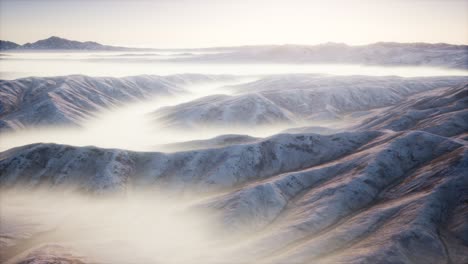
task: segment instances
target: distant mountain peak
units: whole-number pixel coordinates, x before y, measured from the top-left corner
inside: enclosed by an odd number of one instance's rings
[[[107,49],[106,46],[93,42],[82,42],[70,40],[62,38],[56,36],[52,36],[46,39],[39,40],[33,43],[27,43],[20,47],[23,49],[56,49],[77,50],[94,50]]]
[[[92,41],[88,41],[82,42],[68,39],[56,36],[52,36],[46,39],[42,39],[32,43],[27,43],[23,45],[19,45],[15,43],[7,41],[0,41],[0,49],[3,50],[19,49],[20,50],[99,50],[103,51],[116,50],[137,50],[133,48],[121,47],[105,45]]]
[[[0,40],[0,50],[5,50],[18,48],[20,45],[16,43],[9,41]]]
[[[58,39],[63,40],[67,40],[67,39],[56,36],[52,36],[47,39],[48,40]]]

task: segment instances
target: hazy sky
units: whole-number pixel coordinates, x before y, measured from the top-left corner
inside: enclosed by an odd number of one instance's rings
[[[363,44],[380,41],[413,42],[443,42],[461,44],[468,44],[468,0],[271,0],[115,0],[0,0],[0,38],[21,44],[49,37],[53,35],[82,41],[93,40],[104,44],[157,47],[192,47],[290,43],[301,44],[315,44],[331,41],[352,44]]]

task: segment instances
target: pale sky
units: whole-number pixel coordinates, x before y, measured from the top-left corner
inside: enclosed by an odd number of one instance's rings
[[[22,44],[46,38],[53,35],[80,41],[91,40],[104,44],[164,48],[223,46],[267,44],[315,44],[327,42],[343,42],[349,44],[365,44],[381,41],[468,44],[468,0],[275,0],[98,0],[0,0],[0,39],[9,40]]]

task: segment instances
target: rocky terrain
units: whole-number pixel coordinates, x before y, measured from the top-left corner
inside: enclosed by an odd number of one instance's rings
[[[394,131],[415,130],[427,131],[433,134],[451,137],[462,135],[468,131],[468,85],[460,87],[456,87],[449,89],[445,88],[432,90],[408,97],[405,102],[396,106],[392,107],[380,114],[367,120],[356,128],[363,129],[389,129]]]
[[[196,140],[180,142],[173,143],[160,145],[156,147],[163,150],[166,152],[171,152],[193,150],[211,148],[216,148],[228,146],[233,145],[241,144],[254,142],[260,140],[261,138],[252,137],[247,135],[239,135],[233,134],[229,135],[223,135],[208,139],[202,140]]]
[[[249,251],[253,259],[264,259],[269,263],[305,263],[312,261],[319,263],[448,263],[463,263],[467,260],[465,235],[461,231],[468,227],[459,220],[466,217],[466,192],[468,185],[466,174],[468,152],[465,144],[424,132],[387,133],[363,146],[352,154],[321,165],[282,174],[248,185],[236,191],[212,199],[206,205],[222,211],[223,220],[230,228],[243,229],[248,233],[257,232],[253,239],[242,248],[242,252]]]
[[[35,144],[12,149],[1,153],[0,168],[2,172],[0,180],[3,186],[13,186],[24,179],[31,185],[42,184],[44,180],[60,185],[66,186],[71,183],[82,189],[93,192],[125,190],[131,185],[144,186],[148,184],[166,185],[183,190],[198,188],[204,191],[217,190],[234,187],[253,179],[258,179],[318,164],[327,160],[331,160],[354,150],[379,134],[379,132],[357,132],[324,136],[312,134],[298,135],[281,134],[257,142],[212,149],[171,153],[132,152],[123,150],[102,149],[91,147],[76,147],[52,144]]]
[[[209,212],[217,218],[224,231],[223,237],[234,239],[223,249],[223,263],[240,256],[244,263],[464,263],[468,260],[468,206],[468,162],[467,127],[468,85],[425,89],[416,94],[406,94],[381,114],[366,120],[345,132],[323,135],[302,132],[306,128],[261,139],[257,138],[227,136],[204,141],[187,142],[187,151],[170,153],[144,152],[51,144],[35,144],[19,147],[0,153],[0,183],[3,188],[26,187],[31,188],[42,187],[58,190],[64,189],[96,194],[117,193],[129,193],[149,188],[156,192],[161,188],[176,195],[196,195],[200,197],[191,206],[192,210]],[[86,258],[56,246],[42,247],[31,245],[21,254],[22,263],[34,263],[27,260],[60,259],[74,263],[87,263]],[[1,233],[2,249],[8,255],[22,243],[14,234]],[[37,232],[33,230],[24,236],[29,243],[28,237]],[[236,140],[234,144],[226,143],[230,139]],[[182,149],[183,142],[175,146]]]
[[[206,83],[219,81],[231,77],[225,76],[214,76],[191,74],[166,76],[144,75],[120,78],[108,77],[93,77],[77,75],[58,77],[32,77],[13,80],[0,80],[0,130],[13,129],[36,126],[65,125],[79,125],[81,121],[91,116],[100,110],[106,109],[134,101],[152,98],[156,96],[168,96],[185,93],[184,87],[191,84]]]
[[[440,87],[458,86],[468,81],[468,77],[439,77],[417,78],[383,77],[353,76],[290,75],[279,75],[281,76],[266,77],[250,83],[229,87],[236,93],[232,95],[214,95],[198,99],[187,103],[159,109],[154,114],[155,119],[170,127],[216,127],[237,126],[244,127],[286,124],[299,126],[315,121],[339,121],[344,119],[347,114],[359,115],[368,110],[394,105],[404,100],[408,96]]]
[[[86,197],[82,215],[70,210],[76,201],[66,205],[54,197],[41,203],[32,200],[34,211],[21,211],[24,200],[3,204],[6,214],[0,214],[0,255],[3,263],[132,263],[113,251],[107,256],[104,249],[120,247],[122,252],[139,250],[138,262],[164,261],[170,254],[168,263],[187,261],[210,263],[449,263],[468,263],[468,111],[468,87],[466,77],[442,77],[420,78],[294,75],[266,77],[258,81],[229,87],[233,95],[216,95],[165,108],[153,115],[174,112],[178,118],[164,120],[174,122],[187,119],[194,123],[224,119],[224,125],[237,122],[258,126],[263,122],[292,121],[326,111],[342,118],[357,117],[350,126],[340,129],[316,126],[292,127],[282,133],[263,138],[240,135],[224,135],[209,139],[174,143],[161,146],[166,152],[146,152],[44,143],[19,146],[0,153],[0,185],[5,196],[16,190],[78,193]],[[41,110],[41,105],[53,105],[72,122],[99,109],[154,95],[184,93],[186,83],[215,81],[224,76],[178,75],[174,76],[142,76],[122,78],[94,78],[83,76],[48,78],[28,78],[2,82],[2,121],[19,120],[23,125],[47,116],[33,125],[61,119]],[[144,229],[169,215],[146,195],[129,209],[118,199],[108,212],[98,201],[106,201],[112,197],[129,197],[140,192],[166,195],[171,199],[189,197],[188,211],[200,213],[215,221],[208,226],[218,229],[215,238],[197,240],[189,235],[201,228],[194,219],[178,213],[167,221],[179,224]],[[176,256],[163,246],[171,241],[162,230],[168,229],[176,236],[179,229],[190,248],[197,244],[197,250],[186,256]],[[146,205],[138,210],[162,212],[137,222],[125,220],[128,215],[144,215],[134,207]],[[113,227],[126,228],[123,236],[135,245],[124,244]],[[154,247],[144,251],[145,245],[158,245],[160,259],[144,259],[155,254]],[[22,112],[38,119],[22,118]],[[66,194],[63,199],[70,199],[71,194]]]

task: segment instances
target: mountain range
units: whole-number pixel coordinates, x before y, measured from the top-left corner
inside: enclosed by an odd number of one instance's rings
[[[386,112],[364,121],[349,131],[328,135],[320,135],[311,133],[279,134],[264,138],[242,138],[226,146],[225,138],[187,143],[189,148],[196,146],[197,150],[170,153],[146,152],[40,143],[18,147],[0,153],[0,182],[3,188],[22,186],[61,189],[72,189],[94,194],[130,192],[154,186],[175,194],[207,194],[203,199],[193,201],[192,208],[213,213],[225,231],[224,237],[229,242],[222,263],[238,263],[240,255],[244,263],[405,263],[409,264],[466,263],[468,244],[467,200],[468,188],[467,108],[468,86],[435,88],[401,100]],[[50,251],[53,243],[34,245],[39,237],[52,237],[62,222],[45,227],[34,222],[33,229],[21,233],[28,225],[17,226],[13,231],[0,237],[0,251],[24,253],[22,260],[14,263],[29,263],[27,259],[44,259],[50,261],[56,258],[73,263],[96,263],[91,261],[72,262],[73,255],[60,248]],[[222,145],[213,148],[213,144],[222,141]],[[203,262],[220,263],[218,259]],[[240,235],[244,236],[242,240],[234,239]],[[204,142],[207,148],[199,148]]]
[[[255,76],[215,75],[208,74],[144,75],[121,77],[96,77],[81,75],[46,77],[42,76],[0,81],[0,140],[4,146],[0,152],[0,262],[17,264],[72,263],[78,264],[179,263],[235,264],[241,263],[288,264],[318,263],[383,264],[455,264],[468,262],[468,76],[442,76],[418,77],[305,74],[300,73]],[[468,68],[467,46],[459,45],[415,43],[379,43],[362,46],[328,43],[315,46],[280,45],[221,48],[217,54],[196,54],[175,58],[170,62],[315,63],[353,63],[379,65],[408,65]],[[125,48],[53,38],[22,45],[1,41],[2,50],[121,50]],[[101,114],[110,115],[95,122],[102,126],[90,130],[91,145],[79,131],[96,126],[88,123]],[[118,149],[114,143],[104,149],[104,141],[113,138],[129,144]],[[135,138],[150,148],[141,150],[131,147]],[[144,107],[144,112],[125,110],[131,106]],[[46,131],[47,138],[34,139]],[[46,129],[60,127],[56,134]],[[62,145],[59,135],[68,138]]]
[[[391,106],[405,100],[408,96],[437,88],[458,86],[468,82],[468,77],[429,77],[407,78],[391,76],[376,77],[366,76],[326,76],[303,74],[297,75],[283,75],[266,77],[256,81],[229,87],[234,93],[230,95],[213,95],[205,97],[182,104],[161,108],[152,114],[156,121],[170,127],[194,128],[207,127],[255,127],[286,124],[298,126],[313,122],[340,121],[346,119],[348,115],[356,116],[370,114],[369,110]]]
[[[273,63],[315,63],[348,64],[380,65],[395,66],[414,65],[423,66],[459,68],[468,69],[468,45],[454,45],[442,43],[437,44],[421,43],[405,43],[379,42],[373,44],[354,46],[348,45],[341,43],[328,43],[317,45],[280,45],[248,46],[233,48],[223,52],[212,54],[207,54],[179,60],[184,60],[210,62],[235,62],[252,63],[256,62]]]
[[[468,77],[421,77],[407,78],[391,76],[376,77],[368,76],[341,76],[302,74],[267,76],[258,80],[227,87],[231,94],[209,95],[183,103],[160,108],[150,114],[155,123],[170,128],[196,129],[201,128],[256,128],[273,125],[303,126],[315,122],[340,122],[344,120],[354,120],[381,111],[386,107],[397,105],[413,95],[418,96],[437,88],[456,87],[468,82]],[[137,100],[157,96],[178,95],[187,93],[184,87],[191,84],[210,83],[235,79],[235,76],[221,75],[181,74],[165,76],[147,75],[119,78],[76,75],[57,77],[32,77],[13,80],[0,80],[0,130],[17,129],[30,127],[58,125],[63,126],[78,125],[84,120],[103,110]]]
[[[67,125],[78,126],[85,119],[102,110],[117,106],[134,101],[157,96],[165,96],[185,93],[184,85],[214,82],[232,77],[220,75],[180,74],[167,76],[147,75],[134,76],[121,78],[107,77],[93,77],[78,75],[59,77],[31,77],[14,80],[0,80],[0,131],[10,129],[17,129],[26,127],[54,125]]]
[[[173,62],[215,62],[270,63],[321,63],[344,64],[387,65],[411,65],[468,69],[468,45],[456,45],[441,43],[434,44],[424,43],[405,43],[380,42],[372,44],[355,46],[340,43],[327,43],[316,45],[267,45],[186,49],[174,49],[182,52],[191,51],[217,51],[213,53],[200,54],[193,56],[180,56],[171,60]],[[21,45],[8,41],[0,41],[0,51],[29,51],[52,50],[111,51],[135,51],[154,50],[158,49],[120,47],[105,45],[90,41],[82,42],[52,36],[52,37],[34,42]]]
[[[70,40],[54,36],[45,39],[36,41],[36,42],[20,45],[16,43],[8,41],[0,40],[0,50],[4,51],[9,50],[21,51],[44,50],[79,50],[102,51],[121,51],[144,50],[149,50],[147,49],[143,49],[123,47],[104,45],[96,42],[90,41],[81,42],[79,41]]]

